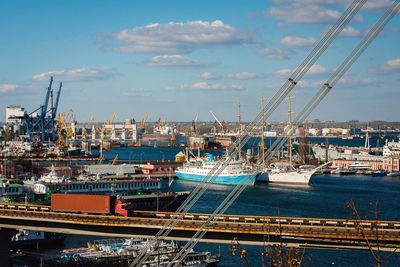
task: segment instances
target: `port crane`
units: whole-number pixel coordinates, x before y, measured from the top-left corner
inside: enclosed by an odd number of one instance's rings
[[[221,129],[224,133],[226,130],[226,128],[224,120],[221,122],[217,117],[211,110],[210,113],[214,118],[217,123],[221,126]],[[217,130],[215,126],[214,125],[215,130],[214,128],[215,132],[217,132]]]
[[[396,0],[390,7],[368,32],[342,63],[335,71],[323,86],[298,115],[296,116],[295,123],[291,123],[289,128],[286,132],[291,135],[295,128],[294,126],[305,120],[312,111],[322,100],[333,87],[348,70],[387,24],[397,13],[400,9],[400,1]],[[246,187],[246,184],[238,184],[214,212],[214,218],[204,223],[203,227],[213,223],[215,219],[227,210]],[[173,260],[182,260],[188,253],[186,250],[194,247],[197,243],[205,234],[208,231],[204,228],[203,230],[199,230],[185,246],[181,250],[175,257]],[[277,142],[281,145],[287,141],[287,137],[281,139],[285,142]],[[271,147],[268,152],[271,152]]]
[[[114,123],[113,122],[117,119],[117,114],[115,113],[113,113],[111,117],[111,119],[110,117],[107,121],[106,119],[106,124],[110,125]]]
[[[317,60],[361,8],[364,4],[366,0],[355,0],[347,9],[332,27],[317,44],[306,58],[295,70],[281,88],[263,108],[256,118],[252,122],[247,125],[242,134],[243,136],[233,143],[227,151],[224,157],[215,164],[214,168],[209,171],[203,182],[198,184],[186,201],[178,208],[177,212],[181,212],[185,213],[189,211],[197,201],[206,191],[212,182],[225,168],[229,164],[232,155],[237,154],[236,150],[239,149],[248,142],[250,138],[248,134],[259,128],[260,123],[270,116],[271,114],[292,90],[305,74]],[[165,238],[171,232],[175,225],[183,219],[183,216],[178,216],[175,218],[167,221],[162,229],[157,233],[152,242],[149,242],[149,246],[159,239]],[[146,254],[147,248],[146,246],[135,259],[130,266],[140,266],[147,258]],[[201,232],[194,235],[190,243],[189,241],[184,247],[194,246],[198,241],[200,237],[206,233]],[[205,223],[206,224],[213,222],[217,213],[224,211],[220,208],[216,208],[215,215],[210,217]],[[234,190],[220,206],[224,206],[238,190]],[[185,253],[183,252],[176,256],[180,257]],[[242,145],[238,146],[239,142]]]
[[[199,112],[197,112],[195,118],[192,122],[191,127],[191,132],[195,134],[197,133],[197,123]]]
[[[47,139],[53,142],[56,141],[57,136],[56,129],[56,121],[58,108],[61,92],[62,86],[62,82],[60,82],[56,97],[54,102],[54,91],[52,87],[53,83],[53,77],[51,77],[48,85],[44,102],[41,106],[30,113],[24,115],[25,128],[29,139],[31,142],[36,141],[34,136],[38,136],[38,141],[43,144]]]
[[[138,128],[142,131],[140,132],[143,133],[145,132],[146,122],[147,122],[149,118],[149,114],[147,113],[146,112],[140,123]]]

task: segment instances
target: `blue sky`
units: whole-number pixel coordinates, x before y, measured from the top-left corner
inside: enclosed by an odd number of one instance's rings
[[[258,114],[260,97],[271,98],[293,69],[301,62],[327,29],[333,24],[351,1],[345,0],[300,0],[170,1],[16,1],[0,2],[0,117],[4,120],[6,105],[22,105],[29,111],[38,107],[43,101],[49,78],[52,74],[57,82],[64,81],[59,111],[74,110],[78,121],[88,121],[92,116],[97,120],[104,120],[116,113],[120,121],[130,117],[140,120],[147,111],[152,122],[164,115],[169,121],[191,121],[199,112],[199,120],[212,121],[210,110],[223,120],[231,121],[236,119],[236,102],[240,101],[243,120],[251,120]],[[400,92],[398,84],[400,80],[399,17],[396,16],[309,118],[325,120],[379,120],[398,121]],[[390,4],[387,0],[369,0],[362,10],[304,78],[303,82],[296,88],[293,99],[296,112],[314,94],[370,27]],[[285,103],[271,116],[272,120],[283,120],[287,116]]]

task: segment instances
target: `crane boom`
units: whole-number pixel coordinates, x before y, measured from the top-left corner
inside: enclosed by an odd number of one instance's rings
[[[223,125],[220,121],[212,111],[210,111],[211,114],[217,122],[223,129],[224,127]]]

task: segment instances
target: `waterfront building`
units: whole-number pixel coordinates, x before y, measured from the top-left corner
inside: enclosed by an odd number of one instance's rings
[[[390,157],[385,157],[383,161],[383,170],[387,171],[388,172],[399,172],[400,170],[400,156],[392,156]]]

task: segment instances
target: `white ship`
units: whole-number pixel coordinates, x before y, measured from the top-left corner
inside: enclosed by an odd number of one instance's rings
[[[312,176],[319,168],[315,168],[304,167],[300,166],[298,169],[292,169],[273,168],[268,174],[268,182],[271,183],[285,184],[302,185],[308,185]]]
[[[298,168],[294,168],[292,161],[292,153],[293,149],[292,142],[292,137],[293,136],[289,135],[289,165],[279,165],[279,163],[271,164],[271,169],[262,173],[257,179],[257,181],[262,181],[272,183],[282,184],[303,185],[308,185],[313,174],[319,169],[327,164],[317,167],[310,165],[303,165]],[[289,116],[288,123],[288,127],[292,126],[292,122],[291,118],[292,114],[291,107],[291,97],[289,94],[289,108],[288,112]]]

